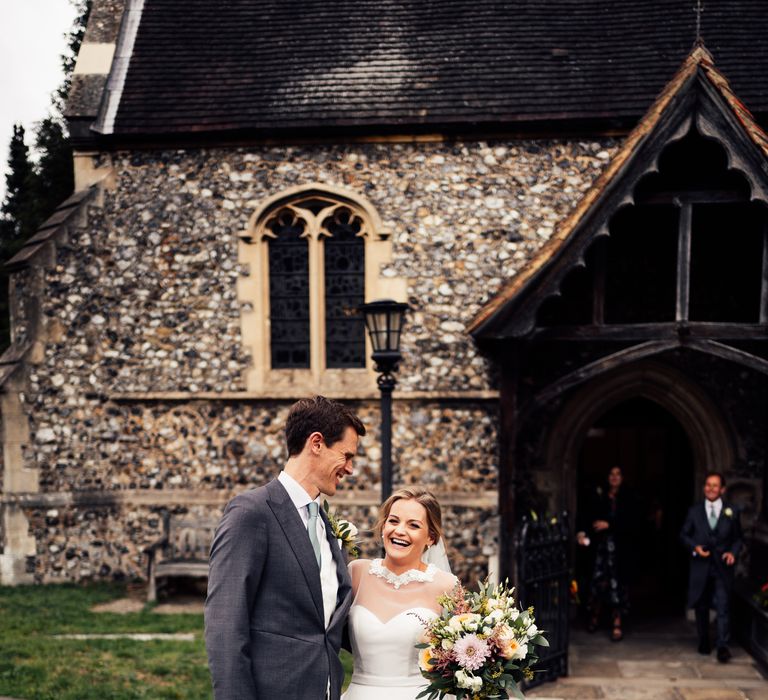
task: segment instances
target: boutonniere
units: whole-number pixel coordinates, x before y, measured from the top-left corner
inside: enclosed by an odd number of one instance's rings
[[[341,546],[346,550],[351,557],[358,557],[360,552],[356,542],[356,538],[358,534],[358,528],[352,523],[345,519],[338,517],[330,508],[327,500],[324,500],[323,506],[329,521],[333,535],[339,541]]]
[[[724,515],[730,519],[733,515],[733,511],[730,507],[726,507],[723,511]]]

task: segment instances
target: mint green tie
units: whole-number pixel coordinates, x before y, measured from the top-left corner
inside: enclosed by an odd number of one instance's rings
[[[714,506],[710,506],[709,525],[713,531],[716,527],[718,518],[715,513],[715,509]]]
[[[309,519],[307,525],[308,535],[315,554],[316,559],[319,567],[321,567],[321,552],[317,532],[317,523],[319,511],[319,505],[315,502],[310,502],[308,505]]]

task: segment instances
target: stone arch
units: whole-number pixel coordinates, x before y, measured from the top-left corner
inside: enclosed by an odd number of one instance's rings
[[[546,472],[560,484],[561,494],[552,494],[559,502],[552,504],[574,513],[576,495],[573,486],[576,478],[579,449],[587,430],[610,409],[631,398],[645,398],[659,405],[676,419],[687,436],[693,453],[695,482],[700,483],[708,469],[728,471],[734,463],[734,442],[726,421],[715,404],[698,386],[679,371],[660,362],[642,361],[616,370],[607,375],[599,376],[581,388],[566,404],[553,425],[546,455]]]

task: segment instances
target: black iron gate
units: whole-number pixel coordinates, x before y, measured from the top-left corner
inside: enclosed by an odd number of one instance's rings
[[[540,658],[534,679],[525,685],[529,688],[567,674],[568,668],[570,570],[569,565],[570,541],[568,515],[564,512],[561,516],[544,519],[540,518],[524,518],[516,538],[517,580],[518,598],[522,609],[533,605],[537,628],[544,631],[550,645],[547,649],[539,646]]]

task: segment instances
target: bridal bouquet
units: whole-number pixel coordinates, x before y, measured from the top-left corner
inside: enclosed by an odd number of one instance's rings
[[[458,700],[479,700],[489,698],[524,698],[517,684],[522,680],[533,678],[532,667],[537,660],[536,646],[548,646],[548,642],[535,625],[532,608],[522,611],[518,609],[512,596],[513,590],[502,584],[492,586],[487,582],[480,584],[478,592],[468,592],[460,584],[449,594],[438,599],[443,611],[434,621],[423,621],[426,628],[424,643],[416,645],[420,650],[419,663],[422,675],[431,682],[417,697],[432,700],[454,694]]]

